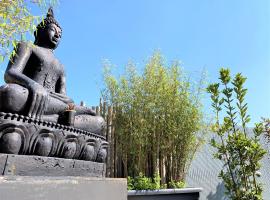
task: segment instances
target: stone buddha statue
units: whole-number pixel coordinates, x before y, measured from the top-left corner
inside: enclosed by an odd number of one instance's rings
[[[17,47],[15,56],[11,57],[10,61],[6,70],[4,78],[6,83],[6,85],[0,87],[0,111],[3,112],[16,113],[21,115],[25,115],[31,118],[63,124],[68,124],[63,114],[68,110],[73,110],[74,115],[72,124],[69,124],[77,128],[98,134],[102,134],[104,126],[104,121],[102,117],[96,115],[95,111],[84,106],[74,105],[73,100],[66,95],[66,84],[64,67],[55,56],[53,51],[57,48],[61,38],[62,30],[60,26],[54,18],[53,10],[50,8],[44,21],[39,24],[35,32],[35,40],[34,44],[24,42],[20,42]]]

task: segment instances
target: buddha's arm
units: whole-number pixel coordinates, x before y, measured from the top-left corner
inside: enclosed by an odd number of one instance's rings
[[[6,70],[4,78],[7,83],[15,83],[23,86],[29,89],[30,85],[37,83],[31,79],[23,74],[23,71],[30,56],[32,52],[31,44],[23,43],[24,42],[20,43],[19,43],[15,53],[17,53],[11,59]]]
[[[51,93],[51,96],[60,100],[66,103],[67,104],[74,103],[73,100],[66,96],[66,87],[65,76],[63,72],[58,81],[58,87],[56,87],[56,93]],[[83,114],[95,116],[96,115],[95,111],[90,108],[88,108],[83,106],[79,106],[75,105],[76,115],[83,115]]]
[[[59,78],[57,82],[56,88],[56,92],[54,93],[55,92],[50,92],[50,96],[52,96],[52,97],[62,101],[67,104],[74,103],[74,101],[70,98],[66,96],[66,83],[64,73],[59,77]]]
[[[29,90],[29,92],[32,96],[30,108],[28,112],[28,116],[35,118],[36,116],[39,117],[43,114],[47,106],[48,96],[47,91],[39,84],[27,76],[23,74],[23,72],[32,52],[32,49],[31,44],[23,43],[19,43],[16,52],[15,56],[12,58],[8,65],[7,69],[5,73],[5,81],[8,83],[15,83],[25,87]]]
[[[57,89],[58,91],[57,92],[63,95],[66,95],[66,81],[64,73],[59,77],[59,81],[58,79],[59,83],[59,87]]]

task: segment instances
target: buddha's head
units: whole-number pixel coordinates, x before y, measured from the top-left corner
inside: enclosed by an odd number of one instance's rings
[[[37,26],[35,33],[35,44],[41,46],[51,49],[56,49],[60,41],[62,33],[62,30],[60,26],[56,20],[55,21],[54,16],[52,8],[49,8],[46,18]]]

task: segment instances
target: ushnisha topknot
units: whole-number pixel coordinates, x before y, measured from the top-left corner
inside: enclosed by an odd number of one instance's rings
[[[53,9],[51,6],[48,10],[46,18],[41,22],[38,25],[36,29],[36,33],[37,32],[42,29],[43,29],[47,26],[52,23],[54,24],[61,29],[62,32],[62,29],[57,21],[55,20],[54,15]]]

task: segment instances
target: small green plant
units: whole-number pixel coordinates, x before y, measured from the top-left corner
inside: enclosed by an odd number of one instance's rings
[[[212,106],[214,109],[216,117],[216,121],[212,128],[216,135],[216,137],[211,140],[211,144],[217,151],[214,155],[214,157],[224,162],[224,166],[219,175],[223,180],[227,190],[226,194],[233,200],[262,200],[262,186],[257,180],[259,175],[258,171],[260,168],[260,160],[262,159],[266,152],[261,146],[259,139],[260,136],[264,130],[262,123],[255,124],[255,127],[252,134],[248,134],[246,126],[250,122],[250,117],[247,113],[247,109],[248,107],[244,100],[247,90],[243,86],[246,80],[239,72],[231,81],[230,70],[222,68],[220,71],[220,78],[221,83],[215,83],[208,86],[207,91],[211,94]],[[225,116],[221,123],[221,112],[225,107]],[[220,86],[224,86],[222,90],[220,90]],[[230,86],[231,83],[233,87]]]
[[[158,173],[154,173],[154,175],[152,183],[152,189],[161,189],[161,184],[160,183],[161,179],[159,174]]]
[[[165,183],[166,184],[161,184],[160,189],[167,189],[168,187],[169,186]]]
[[[128,176],[127,179],[127,189],[130,190],[134,190],[134,179],[132,177]]]
[[[135,177],[134,182],[134,189],[137,190],[149,190],[153,189],[153,184],[151,178],[146,177],[143,173],[139,173],[139,176]]]
[[[175,189],[180,188],[184,188],[186,186],[185,182],[181,181],[177,181],[171,180],[173,181],[169,182],[169,188],[174,188]]]
[[[159,175],[155,173],[153,179],[151,178],[146,177],[143,173],[139,173],[139,176],[135,177],[134,182],[134,189],[137,190],[151,190],[160,189],[160,179]]]
[[[128,186],[128,190],[154,190],[163,189],[167,189],[167,185],[168,186],[169,186],[168,188],[181,188],[185,187],[185,183],[181,181],[171,181],[170,180],[169,185],[165,184],[160,184],[161,179],[158,173],[155,173],[153,178],[146,177],[143,173],[140,172],[138,176],[134,178],[128,176],[127,180]]]

